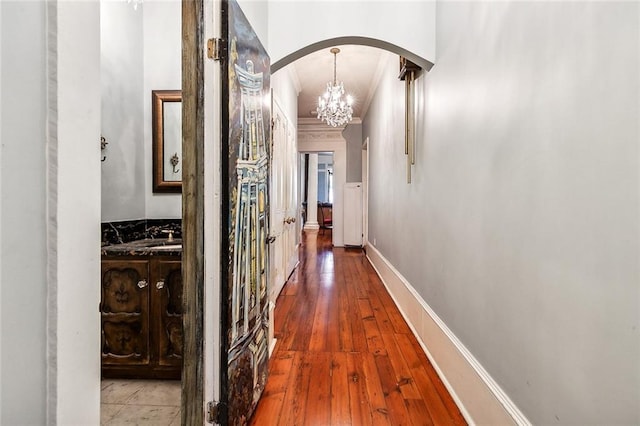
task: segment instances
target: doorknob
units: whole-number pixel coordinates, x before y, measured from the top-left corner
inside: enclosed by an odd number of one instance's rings
[[[164,287],[164,283],[165,285],[164,281],[158,281],[156,284],[156,288],[159,289],[165,288]]]
[[[148,282],[145,280],[140,280],[137,284],[140,289],[144,288],[148,286]]]

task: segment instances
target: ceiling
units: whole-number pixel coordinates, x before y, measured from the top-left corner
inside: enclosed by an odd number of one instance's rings
[[[354,98],[354,117],[361,118],[368,107],[383,69],[391,54],[384,50],[372,47],[356,45],[339,45],[340,51],[337,56],[337,80],[344,82],[345,92]],[[328,47],[315,52],[301,58],[286,67],[291,72],[293,79],[299,81],[298,118],[317,118],[316,111],[318,96],[326,90],[327,83],[333,79],[333,57]]]

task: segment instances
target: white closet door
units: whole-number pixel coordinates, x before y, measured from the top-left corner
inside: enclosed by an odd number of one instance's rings
[[[297,175],[296,164],[297,149],[295,139],[295,128],[275,97],[272,110],[273,118],[273,144],[271,170],[271,204],[270,208],[271,234],[275,239],[270,247],[271,253],[270,274],[271,292],[271,300],[274,302],[298,261],[298,256],[296,234],[298,213],[297,208]]]

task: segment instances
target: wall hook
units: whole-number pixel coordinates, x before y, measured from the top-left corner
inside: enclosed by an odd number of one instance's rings
[[[173,172],[174,174],[179,172],[181,170],[177,169],[176,168],[176,167],[179,163],[180,160],[179,159],[177,152],[171,157],[170,162],[173,167]]]
[[[101,147],[101,151],[105,150],[108,143],[104,137],[102,136],[100,137]],[[106,160],[106,156],[103,156],[101,160],[101,162],[104,162]]]

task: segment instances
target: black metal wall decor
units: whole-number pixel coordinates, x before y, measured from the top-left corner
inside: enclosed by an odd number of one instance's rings
[[[412,167],[415,163],[415,108],[414,81],[422,68],[404,57],[400,56],[400,72],[399,79],[405,81],[405,154],[407,157],[407,183],[411,183],[411,177]]]

